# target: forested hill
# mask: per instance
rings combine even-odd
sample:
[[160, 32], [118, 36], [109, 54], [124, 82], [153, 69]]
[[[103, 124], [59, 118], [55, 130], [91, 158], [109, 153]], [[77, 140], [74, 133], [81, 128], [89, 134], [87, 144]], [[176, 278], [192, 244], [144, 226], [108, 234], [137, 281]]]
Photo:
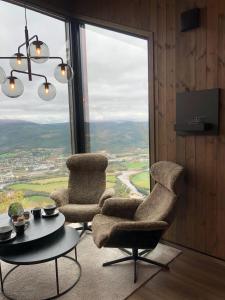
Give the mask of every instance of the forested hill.
[[[64, 148], [66, 152], [70, 151], [70, 133], [69, 135], [70, 130], [69, 123], [43, 124], [13, 120], [0, 120], [0, 152], [12, 151], [16, 149], [21, 149], [50, 148]], [[125, 121], [123, 122], [94, 122], [86, 125], [89, 127], [89, 132], [92, 151], [105, 150], [112, 153], [131, 151], [138, 148], [144, 148], [148, 147], [148, 122], [137, 122]]]

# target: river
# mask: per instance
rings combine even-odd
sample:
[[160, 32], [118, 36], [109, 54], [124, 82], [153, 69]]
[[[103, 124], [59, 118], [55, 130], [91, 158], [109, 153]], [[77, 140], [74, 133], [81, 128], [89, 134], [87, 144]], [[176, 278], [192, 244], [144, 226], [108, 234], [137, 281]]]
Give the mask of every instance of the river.
[[140, 193], [137, 189], [132, 183], [130, 180], [130, 176], [133, 175], [140, 173], [140, 171], [122, 171], [122, 174], [118, 176], [118, 179], [131, 190], [132, 194], [134, 194], [136, 196], [143, 198], [143, 194]]

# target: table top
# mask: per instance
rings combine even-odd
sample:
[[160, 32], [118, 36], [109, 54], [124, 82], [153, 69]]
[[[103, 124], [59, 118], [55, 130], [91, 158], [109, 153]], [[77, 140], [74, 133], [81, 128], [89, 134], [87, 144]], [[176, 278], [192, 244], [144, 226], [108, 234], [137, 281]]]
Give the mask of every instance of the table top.
[[[0, 243], [0, 249], [7, 247], [13, 247], [13, 246], [31, 243], [38, 240], [46, 237], [52, 234], [62, 228], [63, 228], [65, 222], [65, 218], [63, 214], [59, 213], [59, 215], [54, 217], [34, 219], [32, 215], [31, 215], [29, 224], [23, 235], [19, 236], [18, 236], [13, 240], [6, 243]], [[0, 226], [11, 225], [11, 223], [10, 219], [7, 214], [3, 214], [1, 215], [0, 216]]]
[[8, 249], [4, 248], [0, 249], [0, 259], [6, 262], [11, 264], [22, 265], [28, 265], [42, 263], [58, 258], [70, 252], [78, 244], [79, 240], [79, 235], [76, 229], [72, 228], [68, 226], [66, 226], [44, 239], [42, 239], [32, 244], [27, 247], [26, 245], [22, 245], [16, 249], [12, 247]]

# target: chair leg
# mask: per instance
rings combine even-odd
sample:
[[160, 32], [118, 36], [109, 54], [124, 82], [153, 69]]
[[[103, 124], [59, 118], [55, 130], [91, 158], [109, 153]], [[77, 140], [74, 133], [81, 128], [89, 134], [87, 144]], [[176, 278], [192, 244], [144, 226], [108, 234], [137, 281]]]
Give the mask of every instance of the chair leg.
[[134, 260], [134, 283], [138, 282], [137, 281], [137, 260]]
[[88, 231], [92, 232], [92, 230], [91, 226], [87, 226], [86, 229]]
[[82, 236], [85, 232], [85, 228], [84, 230], [83, 228], [80, 234], [80, 237], [82, 237]]
[[88, 226], [88, 222], [87, 224], [86, 222], [82, 224], [84, 225], [75, 229], [78, 230], [82, 230], [80, 234], [80, 238], [85, 232], [86, 231], [91, 231], [92, 232], [91, 226]]
[[119, 250], [129, 255], [132, 255], [132, 252], [124, 248], [119, 248]]
[[111, 261], [104, 263], [103, 264], [104, 267], [107, 266], [118, 263], [126, 261], [131, 260], [134, 258], [132, 257], [128, 256], [130, 257], [126, 257]]
[[[147, 255], [150, 251], [151, 253], [152, 249], [148, 249], [141, 251], [137, 254], [140, 256]], [[120, 249], [123, 253], [124, 252], [129, 255], [132, 255], [132, 252], [124, 248], [119, 248], [119, 251]]]
[[[132, 249], [132, 254], [126, 257], [111, 261], [104, 263], [103, 266], [109, 266], [118, 263], [126, 261], [133, 260], [134, 264], [134, 283], [138, 282], [137, 281], [137, 261], [139, 260], [148, 263], [153, 264], [166, 269], [169, 269], [169, 266], [152, 260], [141, 256], [139, 255], [143, 252], [147, 253], [146, 252], [148, 251], [149, 253], [149, 250], [145, 250], [139, 253], [138, 254], [138, 249]], [[124, 251], [126, 249], [121, 248], [122, 251], [130, 253], [128, 252], [130, 251]]]
[[137, 267], [138, 253], [138, 249], [132, 249], [132, 257], [134, 261], [134, 283], [138, 282], [137, 281]]
[[78, 230], [83, 230], [83, 226], [80, 227], [74, 229]]
[[147, 250], [140, 251], [138, 255], [141, 256], [146, 255], [153, 250], [151, 249], [145, 249]]
[[152, 260], [144, 257], [138, 256], [138, 260], [140, 260], [148, 263], [153, 264], [166, 269], [169, 269], [169, 266], [158, 262]]

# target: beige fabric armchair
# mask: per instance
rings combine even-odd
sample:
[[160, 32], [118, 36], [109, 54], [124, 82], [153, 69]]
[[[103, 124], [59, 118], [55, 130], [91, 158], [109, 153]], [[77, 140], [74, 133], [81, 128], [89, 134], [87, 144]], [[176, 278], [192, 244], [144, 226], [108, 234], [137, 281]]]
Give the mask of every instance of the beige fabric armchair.
[[164, 161], [154, 163], [151, 169], [151, 174], [156, 183], [150, 195], [145, 200], [135, 199], [131, 199], [113, 198], [106, 200], [102, 208], [101, 213], [95, 216], [92, 223], [93, 237], [95, 244], [99, 247], [132, 248], [132, 255], [116, 260], [105, 263], [102, 266], [108, 266], [117, 263], [129, 260], [134, 260], [134, 283], [137, 279], [136, 270], [136, 261], [139, 260], [164, 267], [166, 266], [142, 256], [147, 250], [139, 251], [139, 249], [144, 249], [153, 250], [157, 245], [161, 237], [171, 224], [175, 210], [175, 205], [177, 200], [176, 187], [183, 172], [183, 167], [172, 162]]
[[106, 170], [108, 163], [107, 159], [104, 155], [98, 154], [86, 153], [84, 154], [76, 154], [71, 156], [66, 163], [70, 172], [69, 177], [68, 188], [59, 190], [52, 193], [50, 196], [56, 203], [59, 208], [59, 211], [65, 215], [66, 221], [76, 223], [83, 223], [83, 226], [77, 229], [82, 230], [81, 235], [87, 230], [91, 231], [91, 227], [88, 226], [88, 222], [92, 221], [93, 217], [100, 212], [105, 200], [113, 196], [114, 194], [114, 189], [105, 190], [106, 186]]

